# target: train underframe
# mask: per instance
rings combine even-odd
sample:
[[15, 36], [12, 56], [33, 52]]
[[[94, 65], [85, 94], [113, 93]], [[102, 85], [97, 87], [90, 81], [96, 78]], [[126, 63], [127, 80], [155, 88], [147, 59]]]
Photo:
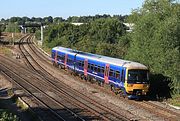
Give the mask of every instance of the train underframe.
[[[142, 89], [132, 89], [134, 90], [129, 93], [127, 93], [124, 87], [118, 87], [113, 84], [107, 84], [110, 88], [112, 92], [113, 92], [117, 95], [119, 94], [120, 96], [125, 98], [127, 97], [129, 99], [133, 99], [138, 100], [144, 98], [146, 95], [145, 96]], [[100, 86], [104, 86], [105, 85], [105, 81], [101, 79], [98, 79], [94, 77], [89, 75], [85, 76], [84, 73], [80, 73], [76, 71], [74, 70], [76, 69], [73, 69], [69, 68], [62, 64], [58, 64], [54, 62], [53, 61], [53, 66], [58, 67], [56, 68], [67, 70], [71, 75], [78, 76], [82, 79], [86, 81], [88, 81], [92, 83], [96, 83]]]

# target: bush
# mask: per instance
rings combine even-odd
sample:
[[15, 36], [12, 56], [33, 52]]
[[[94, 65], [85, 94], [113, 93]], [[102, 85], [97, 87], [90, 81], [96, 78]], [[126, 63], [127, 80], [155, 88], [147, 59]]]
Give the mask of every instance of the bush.
[[0, 111], [0, 121], [20, 121], [18, 117], [15, 115], [5, 110], [1, 110], [3, 111]]

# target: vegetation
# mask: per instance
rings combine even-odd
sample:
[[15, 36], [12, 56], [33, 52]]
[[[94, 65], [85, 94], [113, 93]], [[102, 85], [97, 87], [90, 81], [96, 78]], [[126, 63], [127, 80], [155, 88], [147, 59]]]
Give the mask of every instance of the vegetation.
[[12, 55], [11, 54], [11, 52], [9, 48], [5, 47], [0, 47], [0, 54], [4, 54], [8, 56]]
[[0, 121], [19, 121], [19, 118], [15, 115], [6, 110], [0, 110]]
[[8, 23], [8, 25], [6, 27], [5, 32], [11, 32], [16, 33], [20, 32], [20, 29], [17, 23]]
[[[116, 18], [111, 18], [103, 19], [105, 18], [101, 18], [91, 22], [83, 24], [84, 25], [77, 26], [70, 23], [62, 23], [58, 25], [51, 25], [45, 33], [46, 36], [44, 44], [50, 48], [51, 48], [58, 45], [71, 48], [76, 49], [87, 52], [95, 53], [104, 55], [108, 55], [114, 57], [122, 57], [126, 54], [126, 50], [128, 47], [128, 34], [126, 34], [126, 28], [122, 21], [121, 21]], [[118, 48], [122, 46], [124, 48]]]
[[168, 100], [168, 104], [169, 103], [175, 106], [179, 106], [180, 108], [180, 103], [179, 99], [180, 101], [180, 96], [178, 95], [173, 95], [171, 99]]
[[[151, 80], [151, 91], [153, 96], [171, 97], [170, 92], [180, 98], [180, 32], [180, 3], [173, 0], [146, 0], [143, 6], [139, 9], [133, 10], [131, 15], [129, 16], [113, 15], [115, 16], [105, 15], [85, 16], [77, 17], [75, 16], [67, 18], [66, 20], [60, 17], [51, 18], [51, 16], [42, 18], [14, 17], [6, 20], [4, 19], [1, 20], [2, 25], [7, 25], [9, 26], [0, 27], [2, 31], [10, 31], [7, 27], [12, 25], [10, 24], [17, 25], [24, 24], [30, 22], [39, 22], [48, 25], [44, 32], [45, 37], [43, 45], [46, 48], [51, 48], [55, 46], [62, 46], [80, 50], [82, 51], [105, 55], [113, 57], [137, 61], [146, 65], [149, 67], [151, 74], [150, 78]], [[133, 32], [127, 32], [127, 27], [123, 23], [126, 22], [133, 23]], [[36, 30], [36, 37], [40, 40], [40, 31]], [[74, 22], [81, 22], [85, 24], [79, 25], [73, 25]]]
[[[173, 91], [173, 94], [180, 95], [180, 42], [180, 4], [177, 2], [166, 0], [146, 0], [142, 8], [140, 9], [134, 10], [127, 20], [130, 23], [134, 23], [134, 27], [133, 32], [129, 33], [126, 32], [127, 28], [123, 25], [123, 21], [114, 17], [107, 16], [104, 18], [99, 18], [92, 21], [91, 22], [88, 18], [88, 22], [80, 26], [76, 26], [66, 22], [60, 23], [59, 25], [53, 24], [49, 27], [45, 33], [46, 37], [45, 40], [44, 45], [50, 48], [58, 45], [71, 48], [94, 53], [111, 56], [111, 57], [124, 58], [130, 60], [137, 61], [146, 65], [149, 67], [151, 74], [151, 91], [153, 94], [150, 93], [151, 96], [166, 97], [166, 98], [171, 97], [170, 91]], [[73, 21], [80, 20], [81, 19], [77, 17], [69, 20]]]
[[[161, 74], [165, 76], [164, 80], [160, 80], [169, 83], [174, 92], [176, 94], [180, 94], [180, 38], [180, 4], [172, 1], [166, 0], [146, 0], [144, 5], [142, 9], [135, 10], [129, 18], [129, 20], [135, 24], [134, 30], [132, 34], [131, 35], [132, 40], [131, 38], [130, 48], [128, 49], [128, 53], [126, 56], [127, 59], [138, 61], [145, 64], [149, 66], [151, 72], [157, 74]], [[159, 78], [156, 78], [156, 82], [160, 81]], [[168, 91], [166, 90], [164, 89], [164, 91]]]

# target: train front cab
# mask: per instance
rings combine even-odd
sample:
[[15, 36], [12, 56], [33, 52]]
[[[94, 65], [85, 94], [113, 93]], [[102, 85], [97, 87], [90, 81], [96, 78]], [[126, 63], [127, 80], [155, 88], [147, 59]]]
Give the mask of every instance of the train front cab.
[[128, 96], [129, 99], [140, 98], [144, 96], [146, 96], [147, 93], [149, 89], [150, 84], [149, 81], [149, 71], [146, 69], [134, 69], [130, 68], [126, 70], [125, 85], [126, 92]]

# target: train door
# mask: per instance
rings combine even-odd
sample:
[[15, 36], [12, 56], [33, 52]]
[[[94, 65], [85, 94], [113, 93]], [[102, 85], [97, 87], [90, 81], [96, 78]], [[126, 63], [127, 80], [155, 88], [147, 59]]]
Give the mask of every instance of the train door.
[[75, 54], [74, 59], [73, 66], [74, 64], [74, 73], [76, 70], [76, 65], [77, 67], [76, 62], [76, 58], [77, 54]]
[[109, 81], [109, 72], [110, 68], [109, 64], [106, 64], [105, 66], [104, 77], [105, 83], [107, 83], [108, 85]]
[[122, 69], [121, 76], [121, 80], [124, 84], [125, 80], [125, 76], [124, 69]]
[[65, 54], [65, 58], [64, 62], [65, 68], [67, 68], [67, 64], [68, 54]]
[[59, 51], [55, 51], [55, 64], [57, 64], [57, 54], [58, 56], [57, 52]]
[[87, 76], [88, 64], [88, 59], [85, 59], [84, 62], [84, 75]]

